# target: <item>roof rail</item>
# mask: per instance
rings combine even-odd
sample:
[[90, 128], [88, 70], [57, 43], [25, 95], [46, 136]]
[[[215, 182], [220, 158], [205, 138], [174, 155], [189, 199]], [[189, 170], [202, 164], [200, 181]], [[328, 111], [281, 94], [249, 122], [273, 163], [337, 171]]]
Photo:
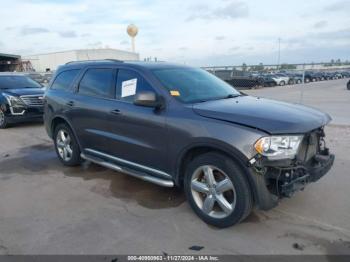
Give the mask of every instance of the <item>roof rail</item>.
[[102, 59], [98, 60], [87, 60], [71, 61], [66, 63], [66, 65], [71, 64], [79, 63], [92, 62], [99, 62], [106, 61], [117, 62], [122, 63], [125, 61], [114, 59]]

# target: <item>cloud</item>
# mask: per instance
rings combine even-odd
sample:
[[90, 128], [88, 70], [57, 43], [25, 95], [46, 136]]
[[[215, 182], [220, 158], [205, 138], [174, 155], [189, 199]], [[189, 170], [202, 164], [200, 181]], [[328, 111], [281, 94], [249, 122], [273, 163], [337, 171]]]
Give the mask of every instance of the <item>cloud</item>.
[[341, 0], [329, 5], [324, 8], [325, 11], [330, 11], [335, 12], [340, 11], [344, 11], [348, 12], [350, 7], [350, 1], [346, 0]]
[[24, 36], [29, 35], [39, 34], [51, 32], [46, 28], [40, 27], [22, 27], [20, 31], [20, 34]]
[[181, 50], [179, 51], [185, 51], [189, 49], [186, 47], [181, 47], [177, 49]]
[[89, 33], [85, 33], [80, 35], [82, 37], [88, 37], [92, 35]]
[[313, 27], [317, 29], [320, 29], [326, 27], [328, 24], [328, 22], [324, 20], [323, 20], [321, 21], [320, 21], [316, 23], [315, 23]]
[[329, 41], [331, 38], [334, 42], [334, 40], [346, 40], [350, 39], [350, 27], [345, 29], [332, 31], [318, 33], [310, 36], [317, 38]]
[[224, 36], [218, 36], [214, 38], [216, 39], [214, 40], [221, 41], [226, 39], [226, 37]]
[[120, 45], [129, 45], [130, 44], [129, 41], [125, 40], [122, 40], [120, 43]]
[[64, 38], [75, 38], [77, 37], [77, 33], [74, 31], [73, 31], [69, 30], [71, 31], [66, 31], [58, 32], [59, 35]]
[[249, 15], [249, 9], [248, 5], [244, 2], [240, 1], [233, 1], [222, 7], [217, 8], [213, 9], [205, 8], [203, 7], [195, 10], [194, 13], [187, 18], [187, 21], [190, 21], [198, 19], [203, 19], [207, 20], [212, 19], [236, 19], [246, 17]]
[[97, 41], [92, 43], [87, 44], [87, 47], [92, 48], [100, 48], [104, 45], [103, 44], [101, 41]]

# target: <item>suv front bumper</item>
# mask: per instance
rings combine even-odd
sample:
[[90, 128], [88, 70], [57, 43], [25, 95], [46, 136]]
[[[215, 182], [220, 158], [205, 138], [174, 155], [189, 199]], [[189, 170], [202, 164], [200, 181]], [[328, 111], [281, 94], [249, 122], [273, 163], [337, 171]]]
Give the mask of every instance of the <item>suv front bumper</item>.
[[14, 110], [13, 108], [8, 108], [8, 109], [5, 114], [7, 123], [11, 123], [25, 122], [29, 121], [42, 120], [43, 118], [43, 108], [42, 106], [30, 107], [27, 106], [22, 108]]
[[326, 174], [327, 174], [333, 165], [335, 157], [332, 153], [327, 155], [316, 155], [314, 158], [315, 164], [312, 166], [299, 166], [287, 168], [279, 168], [278, 176], [276, 177], [272, 176], [272, 180], [276, 180], [275, 194], [276, 192], [279, 197], [290, 197], [294, 192], [298, 191], [303, 190], [306, 185], [312, 182], [316, 182], [317, 181]]
[[329, 172], [334, 163], [335, 157], [329, 150], [325, 145], [323, 128], [305, 135], [305, 136], [295, 159], [275, 160], [269, 160], [268, 158], [258, 154], [249, 161], [248, 167], [250, 174], [251, 181], [253, 181], [256, 189], [255, 199], [259, 208], [265, 210], [270, 209], [278, 204], [278, 199], [285, 197], [290, 197], [296, 192], [304, 189], [307, 184], [317, 181]]

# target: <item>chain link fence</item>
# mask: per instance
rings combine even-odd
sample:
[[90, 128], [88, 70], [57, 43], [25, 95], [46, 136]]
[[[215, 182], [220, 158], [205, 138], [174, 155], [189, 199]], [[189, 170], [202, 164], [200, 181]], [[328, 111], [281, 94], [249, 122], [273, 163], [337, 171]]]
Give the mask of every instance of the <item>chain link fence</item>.
[[313, 82], [333, 80], [345, 78], [350, 78], [350, 68], [342, 68], [337, 70], [333, 69], [313, 70], [272, 70], [250, 71], [244, 71], [233, 67], [229, 69], [205, 68], [204, 69], [230, 84], [237, 89], [251, 89], [267, 87], [294, 85]]

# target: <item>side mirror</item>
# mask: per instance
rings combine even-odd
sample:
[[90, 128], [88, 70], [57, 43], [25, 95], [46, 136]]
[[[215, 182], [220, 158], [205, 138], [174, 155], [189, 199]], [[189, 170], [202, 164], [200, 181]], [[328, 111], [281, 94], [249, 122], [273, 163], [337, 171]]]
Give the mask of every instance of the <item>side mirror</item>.
[[156, 93], [149, 91], [143, 91], [138, 93], [137, 93], [134, 98], [134, 103], [135, 105], [148, 107], [161, 108], [163, 103], [162, 103], [160, 98], [157, 97]]

